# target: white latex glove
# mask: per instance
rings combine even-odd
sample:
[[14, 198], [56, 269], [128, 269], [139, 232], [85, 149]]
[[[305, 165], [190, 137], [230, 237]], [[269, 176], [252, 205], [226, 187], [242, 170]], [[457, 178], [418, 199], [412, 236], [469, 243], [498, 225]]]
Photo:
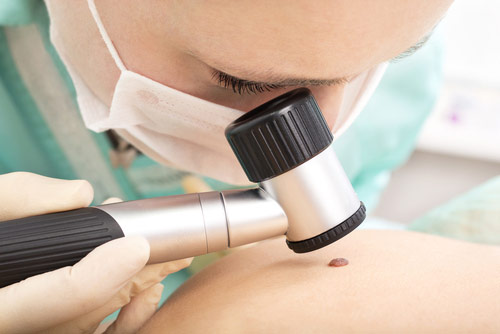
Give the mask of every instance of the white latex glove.
[[[149, 256], [149, 245], [143, 237], [128, 237], [114, 240], [98, 247], [75, 265], [32, 277], [18, 283], [0, 289], [0, 333], [93, 333], [106, 316], [123, 307], [116, 321], [106, 329], [106, 333], [135, 333], [155, 312], [163, 287], [160, 283], [167, 275], [190, 265], [191, 259], [145, 266]], [[0, 175], [0, 221], [8, 220], [33, 215], [73, 209], [86, 206], [92, 201], [93, 191], [89, 183], [81, 180], [69, 181], [49, 178], [29, 173], [19, 172]]]

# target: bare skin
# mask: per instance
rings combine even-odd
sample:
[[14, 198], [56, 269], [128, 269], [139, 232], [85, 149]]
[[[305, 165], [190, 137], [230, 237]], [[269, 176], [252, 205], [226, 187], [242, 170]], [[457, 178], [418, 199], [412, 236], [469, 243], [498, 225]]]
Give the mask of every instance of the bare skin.
[[[389, 0], [367, 1], [362, 0], [274, 1], [263, 0], [245, 1], [144, 0], [96, 0], [96, 5], [110, 36], [127, 68], [166, 85], [216, 103], [247, 111], [269, 99], [295, 87], [290, 82], [291, 78], [304, 80], [297, 85], [311, 88], [330, 125], [334, 124], [342, 98], [344, 84], [334, 81], [340, 78], [349, 79], [364, 71], [392, 58], [411, 47], [432, 30], [451, 4], [452, 0], [436, 0], [424, 3], [414, 0]], [[67, 58], [98, 97], [109, 105], [119, 73], [102, 40], [85, 1], [46, 0], [52, 24], [62, 37]], [[280, 84], [281, 88], [257, 94], [239, 94], [220, 86], [217, 77], [213, 78], [213, 68], [245, 80]]]
[[[377, 333], [491, 333], [500, 331], [500, 283], [500, 247], [472, 244], [413, 232], [399, 231], [356, 231], [334, 244], [312, 253], [298, 255], [291, 252], [281, 238], [264, 242], [224, 258], [193, 277], [181, 287], [143, 329], [141, 333], [320, 333], [372, 332]], [[333, 257], [347, 256], [351, 263], [340, 270], [333, 270], [325, 264]]]

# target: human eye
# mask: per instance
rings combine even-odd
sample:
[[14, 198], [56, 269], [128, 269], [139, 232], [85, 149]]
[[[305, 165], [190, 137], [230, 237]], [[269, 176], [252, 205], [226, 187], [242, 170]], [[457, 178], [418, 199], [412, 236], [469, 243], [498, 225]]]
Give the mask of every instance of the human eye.
[[265, 92], [269, 92], [281, 88], [286, 88], [282, 85], [266, 83], [247, 80], [237, 78], [230, 75], [221, 71], [214, 69], [212, 73], [212, 79], [220, 86], [227, 89], [231, 89], [235, 93], [242, 95], [243, 94], [256, 94]]

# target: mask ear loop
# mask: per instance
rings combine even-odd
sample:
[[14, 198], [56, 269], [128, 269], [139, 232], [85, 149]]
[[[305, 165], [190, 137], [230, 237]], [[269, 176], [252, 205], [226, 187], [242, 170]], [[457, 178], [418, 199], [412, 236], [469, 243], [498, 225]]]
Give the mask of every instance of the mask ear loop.
[[100, 32], [101, 36], [107, 47], [107, 48], [115, 62], [116, 65], [122, 72], [127, 70], [121, 59], [106, 30], [103, 24], [94, 2], [94, 0], [87, 0], [88, 6], [91, 13], [93, 17]]
[[356, 92], [355, 95], [351, 92], [350, 96], [346, 100], [346, 92], [344, 92], [344, 96], [340, 111], [339, 119], [337, 119], [332, 131], [334, 135], [334, 141], [340, 137], [351, 125], [359, 115], [370, 99], [383, 76], [389, 63], [385, 62], [380, 64], [369, 70], [362, 73], [351, 81], [346, 88]]

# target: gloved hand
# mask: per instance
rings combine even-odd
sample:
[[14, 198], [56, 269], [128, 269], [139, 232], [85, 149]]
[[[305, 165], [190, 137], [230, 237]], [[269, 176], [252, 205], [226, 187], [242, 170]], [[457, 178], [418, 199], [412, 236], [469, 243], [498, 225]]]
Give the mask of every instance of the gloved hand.
[[[123, 307], [116, 321], [106, 329], [106, 333], [135, 333], [155, 312], [163, 287], [160, 282], [169, 274], [190, 265], [191, 259], [145, 266], [149, 256], [149, 245], [143, 237], [127, 237], [114, 240], [95, 249], [75, 265], [32, 277], [18, 283], [0, 289], [0, 333], [94, 333], [100, 323], [106, 316]], [[8, 220], [33, 215], [73, 209], [86, 206], [92, 201], [93, 191], [89, 183], [81, 180], [69, 181], [49, 178], [29, 173], [19, 172], [0, 175], [0, 221]]]

